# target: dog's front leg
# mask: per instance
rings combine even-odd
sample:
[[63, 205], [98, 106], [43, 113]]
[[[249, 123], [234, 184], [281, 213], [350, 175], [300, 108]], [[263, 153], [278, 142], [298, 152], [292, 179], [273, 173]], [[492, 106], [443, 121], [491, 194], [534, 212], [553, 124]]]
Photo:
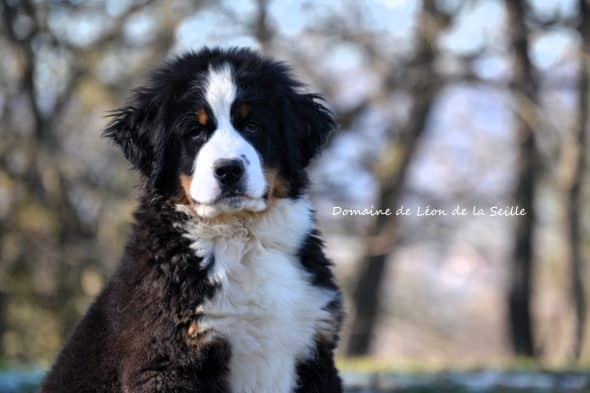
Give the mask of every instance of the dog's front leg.
[[175, 384], [175, 379], [168, 373], [164, 371], [154, 370], [139, 370], [137, 371], [130, 371], [123, 374], [122, 379], [123, 392], [128, 393], [147, 393], [170, 392], [177, 391], [169, 389]]
[[183, 370], [175, 367], [173, 370], [142, 370], [124, 376], [123, 387], [123, 392], [128, 393], [230, 393], [223, 382], [200, 378], [198, 374], [195, 370]]
[[156, 357], [152, 351], [138, 353], [126, 359], [120, 378], [123, 392], [130, 393], [230, 393], [227, 382], [227, 365], [229, 358], [229, 350], [226, 342], [218, 340], [198, 347], [186, 347], [177, 343], [171, 347], [178, 351], [174, 357], [167, 353]]

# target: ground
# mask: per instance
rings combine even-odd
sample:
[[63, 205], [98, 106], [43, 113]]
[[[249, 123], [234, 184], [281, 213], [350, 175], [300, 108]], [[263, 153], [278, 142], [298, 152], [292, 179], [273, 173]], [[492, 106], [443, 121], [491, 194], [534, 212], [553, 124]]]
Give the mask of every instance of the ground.
[[[590, 393], [590, 375], [586, 372], [578, 371], [491, 370], [491, 369], [472, 371], [422, 371], [416, 372], [354, 370], [350, 370], [348, 364], [342, 374], [346, 387], [346, 393], [498, 393], [537, 393], [552, 392], [575, 393]], [[43, 373], [42, 369], [24, 369], [0, 370], [0, 393], [33, 393]]]

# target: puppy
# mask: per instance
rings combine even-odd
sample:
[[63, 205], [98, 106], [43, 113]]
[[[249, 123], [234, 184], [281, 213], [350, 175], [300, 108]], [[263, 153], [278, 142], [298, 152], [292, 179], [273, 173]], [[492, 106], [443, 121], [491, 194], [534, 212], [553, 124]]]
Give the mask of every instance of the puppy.
[[306, 191], [308, 165], [336, 124], [319, 96], [306, 93], [285, 64], [267, 59], [247, 49], [205, 49], [175, 58], [155, 71], [145, 86], [135, 90], [126, 107], [113, 112], [113, 121], [105, 131], [141, 176], [141, 195], [131, 234], [120, 266], [75, 330], [42, 384], [41, 393], [126, 392], [132, 393], [177, 392], [225, 392], [240, 393], [341, 392], [341, 384], [333, 357], [341, 321], [341, 296], [325, 255]]

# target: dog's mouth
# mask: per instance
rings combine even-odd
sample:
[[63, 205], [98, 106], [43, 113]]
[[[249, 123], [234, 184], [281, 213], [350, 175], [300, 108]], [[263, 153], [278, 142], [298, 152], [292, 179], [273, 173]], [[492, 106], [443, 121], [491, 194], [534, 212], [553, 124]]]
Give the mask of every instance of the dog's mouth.
[[201, 202], [191, 197], [190, 193], [191, 177], [187, 175], [180, 175], [181, 193], [179, 202], [195, 215], [204, 218], [214, 218], [218, 216], [249, 215], [264, 212], [272, 207], [276, 198], [280, 198], [284, 192], [284, 186], [278, 187], [276, 185], [281, 183], [276, 180], [276, 171], [270, 171], [266, 176], [266, 185], [264, 193], [260, 196], [252, 195], [239, 187], [234, 187], [223, 190], [213, 201]]
[[194, 203], [194, 208], [196, 212], [200, 217], [211, 218], [221, 215], [226, 215], [237, 214], [243, 212], [258, 213], [264, 211], [268, 206], [266, 196], [258, 198], [254, 198], [238, 193], [229, 193], [231, 194], [221, 196], [212, 203], [205, 204], [203, 203]]

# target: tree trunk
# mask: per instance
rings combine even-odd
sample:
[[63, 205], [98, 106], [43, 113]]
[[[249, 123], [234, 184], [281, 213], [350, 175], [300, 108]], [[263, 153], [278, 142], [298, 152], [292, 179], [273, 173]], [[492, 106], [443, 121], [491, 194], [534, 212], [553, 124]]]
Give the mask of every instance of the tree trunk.
[[536, 103], [536, 84], [534, 80], [529, 54], [528, 33], [525, 20], [526, 3], [522, 1], [506, 0], [505, 4], [507, 9], [509, 34], [513, 60], [515, 108], [518, 117], [516, 127], [516, 132], [518, 143], [518, 152], [517, 165], [515, 169], [517, 182], [514, 198], [515, 204], [522, 208], [526, 209], [526, 215], [519, 217], [516, 226], [516, 237], [511, 268], [511, 277], [508, 304], [508, 315], [509, 331], [513, 349], [516, 354], [522, 356], [531, 356], [535, 354], [531, 313], [531, 300], [533, 267], [533, 233], [536, 213], [534, 209], [535, 195], [535, 186], [538, 169], [538, 155], [534, 131], [521, 115], [529, 110], [528, 102]]
[[583, 343], [586, 315], [586, 302], [583, 276], [582, 243], [582, 193], [583, 177], [585, 172], [587, 143], [586, 129], [588, 121], [588, 112], [589, 64], [588, 57], [590, 53], [590, 6], [586, 0], [579, 0], [578, 5], [580, 22], [579, 33], [581, 41], [578, 54], [579, 60], [578, 91], [577, 104], [578, 104], [577, 119], [575, 123], [574, 137], [578, 150], [569, 191], [569, 210], [568, 214], [569, 226], [571, 277], [571, 294], [574, 305], [576, 318], [574, 350], [574, 355], [576, 359], [580, 357]]
[[[4, 292], [0, 291], [0, 355], [6, 353], [4, 352], [3, 341], [4, 334], [6, 331], [6, 296]], [[2, 359], [0, 356], [0, 361], [2, 361]]]
[[[439, 88], [435, 75], [434, 63], [436, 52], [434, 45], [439, 31], [433, 24], [437, 10], [434, 0], [425, 0], [423, 4], [419, 22], [418, 45], [414, 61], [416, 74], [411, 93], [413, 100], [411, 112], [400, 142], [390, 141], [383, 154], [387, 155], [396, 152], [402, 156], [393, 160], [387, 156], [382, 157], [389, 164], [377, 174], [381, 186], [377, 204], [378, 209], [395, 208], [399, 202], [409, 166], [425, 129], [432, 105]], [[390, 216], [378, 215], [369, 232], [365, 253], [360, 263], [359, 270], [355, 276], [359, 277], [352, 295], [354, 313], [346, 349], [347, 354], [351, 356], [365, 355], [369, 352], [380, 308], [379, 295], [386, 272], [386, 260], [397, 238], [397, 219], [395, 215]], [[397, 149], [398, 143], [402, 148]]]

